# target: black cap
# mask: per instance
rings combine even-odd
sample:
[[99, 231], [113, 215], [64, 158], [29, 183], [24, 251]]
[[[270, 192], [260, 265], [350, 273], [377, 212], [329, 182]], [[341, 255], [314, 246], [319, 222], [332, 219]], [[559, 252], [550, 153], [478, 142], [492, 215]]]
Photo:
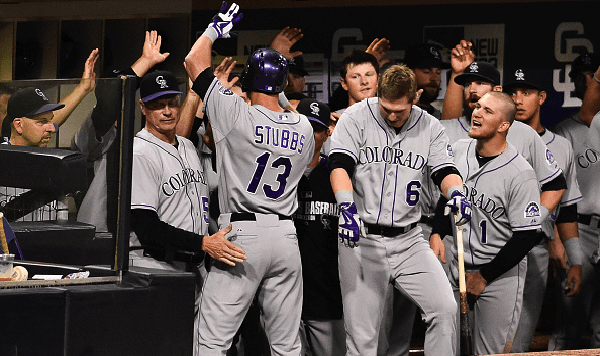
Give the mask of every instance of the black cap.
[[7, 105], [7, 114], [2, 124], [2, 137], [10, 137], [11, 125], [15, 118], [27, 117], [30, 118], [33, 116], [64, 108], [65, 105], [61, 104], [52, 104], [41, 90], [37, 88], [28, 87], [20, 89], [14, 92], [9, 99]]
[[144, 75], [140, 83], [140, 96], [143, 102], [148, 102], [165, 95], [180, 95], [183, 93], [179, 89], [177, 79], [171, 72], [165, 71], [156, 71]]
[[501, 78], [499, 70], [491, 64], [486, 62], [474, 62], [469, 65], [465, 72], [455, 77], [454, 80], [458, 85], [464, 85], [467, 81], [478, 80], [489, 82], [495, 85], [500, 85], [500, 78]]
[[425, 43], [421, 43], [410, 46], [407, 50], [403, 62], [410, 68], [419, 68], [423, 69], [432, 68], [448, 69], [451, 67], [449, 63], [443, 62], [439, 51], [432, 45]]
[[305, 115], [310, 121], [315, 122], [327, 128], [329, 127], [330, 117], [331, 111], [327, 105], [316, 100], [311, 98], [301, 99], [298, 105], [296, 110], [301, 114]]
[[288, 62], [288, 68], [289, 72], [299, 75], [304, 77], [304, 76], [308, 75], [308, 73], [304, 68], [304, 61], [302, 56], [292, 57]]
[[573, 62], [571, 66], [571, 70], [569, 73], [569, 78], [574, 78], [578, 74], [588, 71], [591, 72], [595, 72], [600, 66], [600, 57], [591, 53], [586, 53], [577, 57]]
[[503, 89], [505, 92], [513, 89], [514, 88], [533, 88], [542, 91], [544, 91], [542, 84], [541, 85], [542, 81], [538, 73], [532, 69], [520, 68], [509, 72], [509, 76], [506, 77], [504, 82]]

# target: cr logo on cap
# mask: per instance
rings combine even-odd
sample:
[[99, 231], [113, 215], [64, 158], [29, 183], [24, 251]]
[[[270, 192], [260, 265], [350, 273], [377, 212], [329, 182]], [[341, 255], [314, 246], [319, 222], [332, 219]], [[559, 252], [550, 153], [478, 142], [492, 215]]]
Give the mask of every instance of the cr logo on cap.
[[518, 71], [517, 69], [515, 73], [516, 79], [517, 80], [525, 80], [523, 71], [521, 70], [523, 69], [518, 69]]
[[40, 89], [35, 89], [35, 93], [39, 96], [43, 98], [43, 100], [48, 101], [48, 99]]
[[472, 63], [469, 67], [471, 73], [479, 72], [478, 71], [478, 67], [477, 63], [473, 62], [475, 63]]
[[314, 102], [309, 105], [309, 106], [313, 115], [319, 115], [319, 112], [320, 110], [318, 106], [318, 103]]
[[167, 81], [162, 77], [164, 76], [157, 76], [156, 79], [157, 84], [159, 84], [161, 89], [163, 89], [168, 88]]

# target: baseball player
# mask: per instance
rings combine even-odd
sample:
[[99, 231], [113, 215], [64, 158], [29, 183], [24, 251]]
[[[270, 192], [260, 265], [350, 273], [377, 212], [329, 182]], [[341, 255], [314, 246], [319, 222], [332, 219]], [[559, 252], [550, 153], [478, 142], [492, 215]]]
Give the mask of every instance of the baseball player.
[[[231, 230], [230, 226], [210, 236], [205, 236], [208, 229], [208, 189], [203, 170], [194, 146], [191, 142], [175, 133], [180, 111], [180, 94], [177, 81], [172, 73], [164, 71], [155, 71], [144, 76], [140, 83], [140, 105], [142, 113], [146, 119], [145, 127], [134, 137], [131, 206], [131, 225], [135, 235], [132, 246], [138, 245], [137, 239], [144, 250], [144, 255], [135, 249], [130, 252], [130, 265], [170, 270], [191, 271], [201, 277], [201, 259], [205, 251], [214, 259], [230, 265], [243, 262], [245, 258], [244, 250], [225, 239], [224, 235]], [[198, 319], [199, 292], [202, 281], [197, 277], [197, 292], [195, 319]], [[193, 336], [196, 342], [198, 333], [197, 328]], [[199, 354], [194, 343], [194, 354]]]
[[[451, 60], [453, 84], [448, 86], [444, 102], [441, 124], [443, 124], [451, 143], [463, 138], [468, 138], [468, 134], [471, 114], [477, 104], [478, 99], [490, 91], [501, 91], [500, 80], [500, 72], [492, 65], [486, 62], [472, 62], [471, 44], [463, 41], [452, 50]], [[550, 220], [553, 215], [567, 186], [565, 178], [550, 151], [536, 132], [525, 124], [516, 121], [511, 126], [507, 139], [531, 165], [535, 171], [542, 189], [541, 198], [544, 231], [548, 237], [553, 234], [552, 224], [551, 220], [545, 222], [547, 216]], [[463, 116], [447, 120], [447, 114], [463, 111]], [[456, 100], [458, 96], [461, 100]]]
[[567, 295], [571, 296], [579, 292], [581, 281], [581, 265], [583, 257], [577, 232], [577, 202], [582, 198], [576, 178], [573, 151], [571, 144], [564, 138], [553, 133], [542, 126], [540, 118], [541, 107], [546, 99], [546, 93], [540, 84], [535, 71], [530, 69], [521, 68], [510, 72], [512, 76], [506, 81], [503, 90], [511, 96], [516, 106], [516, 120], [525, 123], [534, 129], [541, 137], [547, 146], [554, 154], [554, 158], [562, 170], [567, 180], [567, 188], [561, 199], [557, 213], [557, 219], [556, 228], [560, 234], [558, 239], [553, 234], [549, 237], [547, 244], [545, 238], [529, 252], [527, 258], [527, 270], [525, 286], [523, 296], [523, 304], [521, 316], [511, 351], [516, 352], [527, 352], [532, 341], [542, 307], [548, 275], [549, 255], [549, 244], [560, 244], [562, 239], [569, 258], [570, 264], [566, 282], [567, 286], [571, 286]]
[[278, 98], [285, 86], [287, 78], [287, 60], [278, 52], [268, 49], [259, 49], [249, 56], [241, 77], [242, 89], [248, 93], [252, 106], [247, 105], [244, 100], [226, 88], [215, 78], [210, 69], [212, 45], [217, 38], [229, 36], [229, 31], [241, 17], [234, 2], [228, 11], [225, 4], [193, 46], [185, 60], [188, 76], [194, 80], [193, 89], [203, 100], [203, 108], [211, 123], [215, 142], [219, 185], [220, 227], [234, 225], [228, 238], [243, 247], [248, 257], [247, 262], [232, 267], [218, 262], [212, 264], [203, 288], [201, 303], [200, 332], [200, 351], [202, 355], [223, 355], [229, 347], [232, 339], [255, 295], [263, 313], [265, 328], [273, 355], [300, 355], [299, 333], [302, 301], [302, 287], [301, 264], [295, 228], [291, 216], [297, 209], [297, 185], [305, 169], [313, 158], [315, 144], [312, 128], [305, 116], [285, 111], [279, 106]]
[[470, 207], [462, 192], [462, 181], [453, 163], [446, 135], [437, 120], [413, 104], [418, 100], [414, 73], [405, 66], [391, 66], [381, 77], [378, 84], [378, 97], [366, 99], [348, 108], [342, 115], [332, 137], [330, 161], [332, 186], [340, 209], [339, 238], [349, 248], [340, 248], [339, 265], [346, 333], [347, 355], [374, 355], [377, 349], [377, 340], [389, 282], [420, 306], [427, 328], [425, 343], [426, 354], [453, 355], [456, 348], [456, 305], [447, 279], [441, 266], [429, 248], [417, 224], [421, 216], [418, 204], [425, 165], [431, 166], [432, 178], [449, 199], [449, 206], [460, 214], [459, 225], [469, 220]]
[[[465, 180], [466, 194], [472, 206], [472, 219], [462, 227], [465, 250], [466, 291], [476, 298], [468, 313], [472, 329], [474, 354], [509, 353], [521, 310], [523, 287], [527, 267], [526, 254], [543, 237], [538, 231], [541, 219], [539, 190], [536, 175], [531, 167], [506, 138], [516, 110], [511, 98], [506, 93], [490, 92], [480, 98], [472, 115], [469, 140], [461, 140], [453, 144], [454, 161]], [[441, 224], [438, 219], [443, 214], [436, 214], [436, 221], [430, 243], [437, 255], [444, 245], [437, 233], [441, 236], [453, 234], [449, 223]], [[457, 251], [453, 244], [451, 276], [450, 280], [458, 299]], [[448, 228], [440, 230], [443, 225]], [[490, 179], [492, 175], [497, 179]]]
[[555, 129], [556, 133], [565, 137], [573, 146], [577, 176], [583, 198], [577, 205], [579, 238], [584, 255], [582, 262], [582, 284], [580, 294], [573, 297], [566, 297], [563, 292], [557, 300], [557, 308], [555, 330], [549, 342], [549, 350], [577, 349], [581, 347], [581, 336], [589, 324], [593, 332], [589, 347], [594, 348], [600, 347], [600, 319], [598, 315], [597, 264], [600, 257], [599, 239], [600, 191], [598, 183], [600, 149], [597, 125], [599, 121], [596, 114], [600, 108], [600, 84], [598, 83], [600, 58], [592, 54], [584, 54], [576, 59], [569, 74], [576, 84], [576, 93], [583, 101], [579, 112], [559, 123]]
[[[112, 80], [100, 80], [95, 90], [96, 104], [92, 112], [85, 120], [74, 136], [71, 143], [71, 149], [79, 151], [87, 156], [88, 163], [93, 165], [94, 176], [86, 193], [77, 214], [78, 221], [94, 225], [97, 232], [114, 232], [116, 228], [116, 213], [107, 201], [117, 194], [113, 186], [107, 183], [107, 177], [112, 176], [118, 167], [113, 151], [117, 148], [113, 144], [117, 135], [117, 131], [115, 123], [121, 112], [121, 106], [114, 103], [120, 103], [121, 88], [122, 84], [120, 80], [114, 79]], [[161, 42], [161, 36], [155, 31], [146, 31], [141, 55], [128, 69], [110, 72], [111, 77], [126, 75], [135, 76], [138, 82], [155, 65], [164, 61], [169, 54], [160, 52]]]

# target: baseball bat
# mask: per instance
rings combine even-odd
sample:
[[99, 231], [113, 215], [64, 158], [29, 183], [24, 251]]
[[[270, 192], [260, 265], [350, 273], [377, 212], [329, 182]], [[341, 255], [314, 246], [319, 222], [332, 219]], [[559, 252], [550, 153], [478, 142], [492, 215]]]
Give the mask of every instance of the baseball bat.
[[3, 217], [3, 213], [0, 213], [0, 242], [3, 254], [9, 254], [10, 252], [8, 247], [7, 240], [5, 235]]
[[[456, 224], [456, 235], [458, 255], [459, 283], [460, 301], [460, 355], [465, 356], [472, 355], [472, 348], [471, 331], [469, 326], [468, 313], [468, 304], [466, 286], [466, 281], [464, 263], [464, 250], [463, 245], [462, 228]], [[455, 222], [457, 217], [455, 216]]]

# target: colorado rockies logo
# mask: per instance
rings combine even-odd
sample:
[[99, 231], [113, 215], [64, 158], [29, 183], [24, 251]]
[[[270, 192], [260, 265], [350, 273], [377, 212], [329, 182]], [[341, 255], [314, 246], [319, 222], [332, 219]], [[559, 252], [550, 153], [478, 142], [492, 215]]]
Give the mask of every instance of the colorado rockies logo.
[[318, 116], [320, 110], [318, 106], [318, 103], [315, 102], [310, 104], [311, 113]]
[[161, 85], [160, 86], [160, 89], [164, 89], [168, 88], [167, 81], [162, 77], [164, 76], [157, 76], [156, 79], [157, 84]]
[[516, 80], [520, 80], [523, 81], [525, 80], [523, 71], [521, 70], [523, 69], [518, 69], [515, 73]]
[[476, 62], [472, 63], [469, 67], [469, 69], [471, 73], [475, 73], [478, 72], [478, 66]]
[[35, 93], [39, 96], [43, 98], [44, 101], [48, 101], [48, 99], [40, 89], [35, 89]]
[[436, 49], [436, 48], [431, 46], [430, 48], [430, 52], [434, 57], [434, 58], [439, 60], [441, 57], [439, 53]]
[[538, 217], [540, 216], [540, 210], [537, 203], [533, 201], [532, 201], [527, 204], [524, 213], [525, 218]]
[[553, 156], [552, 152], [548, 149], [546, 149], [546, 158], [548, 165], [553, 165], [555, 162], [554, 156]]

